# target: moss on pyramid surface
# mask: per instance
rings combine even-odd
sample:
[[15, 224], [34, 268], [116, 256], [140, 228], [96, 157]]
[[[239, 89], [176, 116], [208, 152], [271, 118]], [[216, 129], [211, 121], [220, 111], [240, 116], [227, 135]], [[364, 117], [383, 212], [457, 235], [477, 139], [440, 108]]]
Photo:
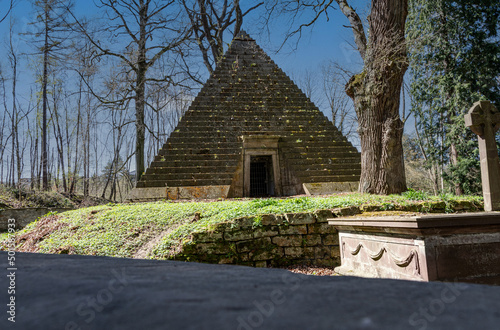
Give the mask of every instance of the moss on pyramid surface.
[[[360, 154], [327, 118], [257, 44], [249, 35], [242, 31], [235, 39], [171, 135], [128, 198], [132, 200], [195, 198], [243, 197], [249, 194], [250, 177], [255, 182], [254, 174], [250, 174], [253, 162], [260, 161], [265, 173], [261, 183], [269, 186], [266, 195], [291, 195], [314, 191], [329, 192], [323, 190], [351, 190], [356, 187], [360, 172]], [[249, 142], [254, 136], [259, 139], [245, 145], [245, 136]], [[269, 156], [269, 166], [261, 160]]]

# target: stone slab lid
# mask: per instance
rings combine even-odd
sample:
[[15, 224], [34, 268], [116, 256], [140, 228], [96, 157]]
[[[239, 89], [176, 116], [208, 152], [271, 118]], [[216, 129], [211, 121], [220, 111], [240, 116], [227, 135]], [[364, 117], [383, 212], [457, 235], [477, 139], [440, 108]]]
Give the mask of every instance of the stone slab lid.
[[328, 223], [338, 228], [353, 227], [405, 228], [426, 229], [426, 228], [449, 227], [475, 226], [494, 225], [500, 225], [500, 212], [474, 212], [476, 213], [444, 214], [414, 215], [415, 216], [401, 215], [374, 217], [365, 217], [359, 216], [328, 219]]

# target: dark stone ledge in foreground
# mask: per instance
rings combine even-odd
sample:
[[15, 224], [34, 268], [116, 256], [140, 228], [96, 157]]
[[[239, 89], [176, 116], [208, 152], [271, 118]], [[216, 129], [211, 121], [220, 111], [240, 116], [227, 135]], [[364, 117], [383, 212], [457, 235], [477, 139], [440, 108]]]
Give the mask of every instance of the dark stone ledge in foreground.
[[[295, 274], [279, 269], [259, 269], [240, 266], [215, 265], [169, 261], [141, 260], [68, 255], [51, 255], [16, 253], [15, 289], [16, 313], [16, 324], [7, 321], [8, 314], [2, 311], [0, 329], [254, 329], [470, 329], [474, 328], [489, 329], [497, 328], [500, 321], [500, 287], [458, 283], [430, 283], [349, 277], [319, 277]], [[3, 270], [0, 299], [5, 310], [8, 299], [7, 252], [0, 252]]]

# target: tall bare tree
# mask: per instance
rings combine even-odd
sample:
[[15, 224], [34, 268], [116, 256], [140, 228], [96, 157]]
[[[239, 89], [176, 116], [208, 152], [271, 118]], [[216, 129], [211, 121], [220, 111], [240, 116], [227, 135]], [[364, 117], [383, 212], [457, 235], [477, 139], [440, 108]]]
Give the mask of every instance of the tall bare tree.
[[102, 102], [107, 103], [111, 102], [124, 104], [130, 100], [135, 100], [135, 116], [136, 136], [135, 151], [136, 179], [139, 180], [145, 170], [145, 137], [146, 125], [145, 120], [146, 98], [146, 87], [148, 83], [161, 81], [172, 82], [174, 78], [170, 76], [149, 77], [150, 70], [160, 58], [181, 45], [190, 36], [191, 30], [187, 24], [183, 25], [180, 19], [180, 8], [177, 8], [174, 0], [165, 1], [155, 0], [100, 0], [97, 5], [105, 13], [107, 21], [106, 26], [100, 33], [107, 33], [110, 39], [110, 43], [105, 45], [102, 41], [94, 37], [82, 23], [78, 23], [81, 31], [97, 50], [96, 56], [105, 56], [114, 58], [124, 63], [128, 70], [127, 75], [132, 76], [129, 89], [124, 94], [123, 100], [115, 101], [109, 100], [102, 96], [99, 97]]
[[66, 20], [67, 14], [67, 9], [72, 7], [71, 0], [34, 0], [33, 3], [36, 15], [36, 24], [38, 29], [34, 36], [35, 40], [40, 46], [38, 47], [43, 59], [43, 67], [41, 79], [41, 84], [42, 94], [41, 98], [42, 106], [41, 162], [42, 170], [42, 190], [49, 190], [49, 175], [48, 168], [49, 164], [48, 145], [48, 101], [47, 90], [49, 81], [50, 67], [51, 63], [61, 59], [61, 52], [65, 46], [65, 42], [69, 37], [70, 27]]
[[12, 113], [11, 117], [12, 129], [11, 133], [12, 143], [12, 162], [17, 164], [17, 184], [19, 188], [21, 182], [22, 168], [21, 146], [19, 140], [19, 126], [24, 116], [23, 115], [18, 107], [17, 92], [18, 64], [18, 55], [13, 42], [13, 35], [14, 33], [13, 28], [14, 22], [12, 19], [10, 22], [8, 50], [8, 56], [12, 71]]

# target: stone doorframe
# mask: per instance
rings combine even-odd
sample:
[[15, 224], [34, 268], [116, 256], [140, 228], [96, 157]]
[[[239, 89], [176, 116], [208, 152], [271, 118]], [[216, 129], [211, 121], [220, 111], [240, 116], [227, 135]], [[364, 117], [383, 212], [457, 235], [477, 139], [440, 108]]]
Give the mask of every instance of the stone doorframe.
[[272, 156], [273, 180], [274, 178], [275, 192], [276, 196], [282, 196], [282, 189], [279, 159], [279, 136], [269, 135], [247, 135], [241, 137], [243, 142], [243, 191], [244, 197], [250, 197], [250, 165], [252, 156]]

